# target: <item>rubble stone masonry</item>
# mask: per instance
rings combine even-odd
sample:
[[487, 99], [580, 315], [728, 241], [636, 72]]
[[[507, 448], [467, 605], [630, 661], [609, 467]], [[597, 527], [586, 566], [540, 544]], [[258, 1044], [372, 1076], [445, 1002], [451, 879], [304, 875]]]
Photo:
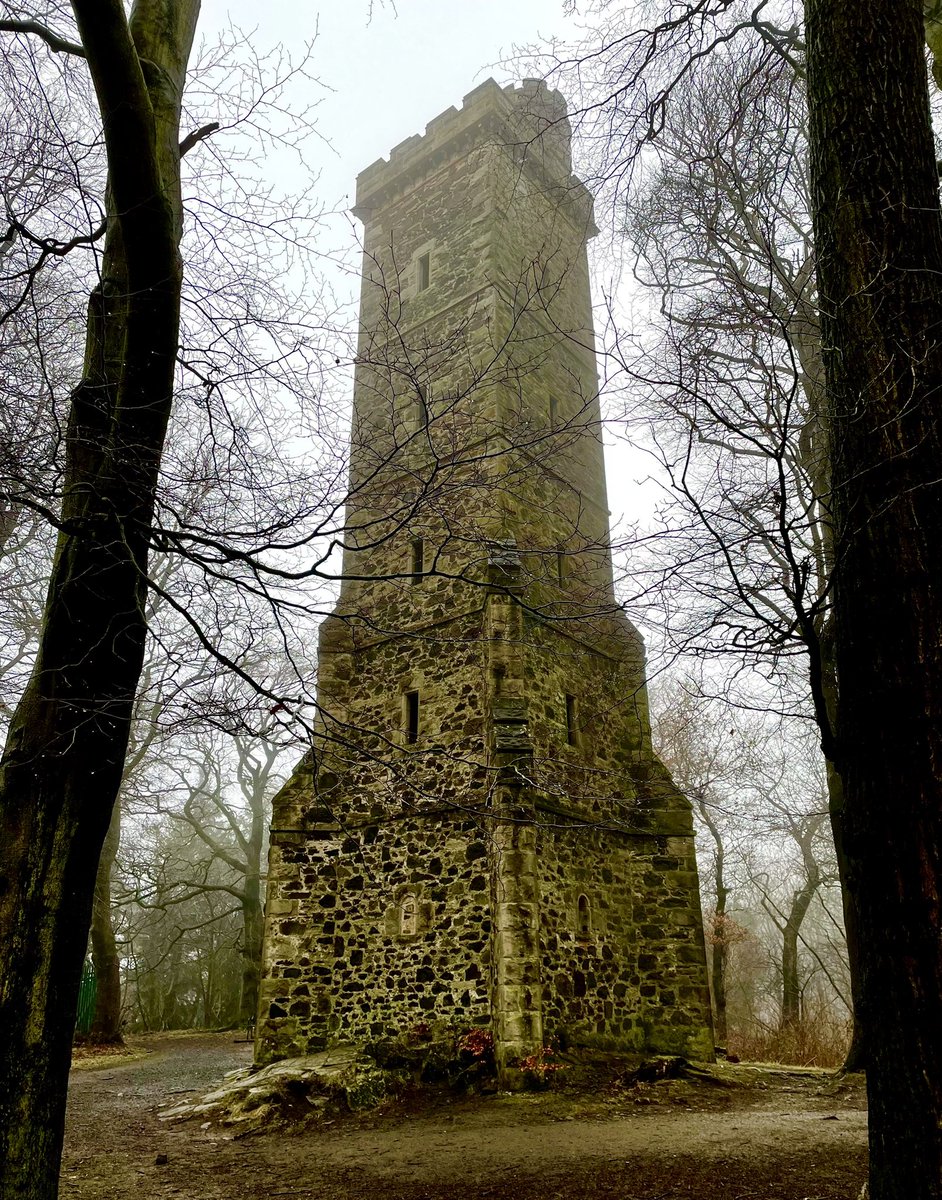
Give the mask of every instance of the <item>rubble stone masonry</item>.
[[364, 262], [342, 589], [320, 635], [315, 745], [274, 801], [257, 1053], [261, 1062], [342, 1042], [367, 1042], [419, 1029], [491, 1027], [502, 1077], [512, 1084], [517, 1063], [551, 1041], [712, 1056], [712, 1032], [690, 808], [651, 749], [643, 645], [614, 595], [586, 247], [593, 230], [591, 196], [572, 173], [563, 99], [536, 80], [505, 89], [490, 80], [359, 176], [355, 212], [364, 224]]

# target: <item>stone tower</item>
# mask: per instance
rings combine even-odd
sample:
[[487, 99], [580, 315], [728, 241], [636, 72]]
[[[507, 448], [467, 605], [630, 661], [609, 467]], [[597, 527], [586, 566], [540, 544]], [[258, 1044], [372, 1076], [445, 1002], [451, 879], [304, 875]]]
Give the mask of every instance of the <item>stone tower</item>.
[[490, 80], [358, 176], [355, 214], [364, 224], [364, 256], [342, 591], [320, 634], [315, 745], [274, 803], [257, 1052], [261, 1062], [345, 1041], [367, 1041], [437, 1024], [492, 1028], [505, 1082], [516, 1063], [557, 1036], [569, 1042], [712, 1056], [712, 1035], [690, 810], [650, 747], [642, 639], [615, 603], [586, 250], [594, 230], [591, 195], [571, 173], [570, 131], [562, 98], [538, 81], [504, 89]]

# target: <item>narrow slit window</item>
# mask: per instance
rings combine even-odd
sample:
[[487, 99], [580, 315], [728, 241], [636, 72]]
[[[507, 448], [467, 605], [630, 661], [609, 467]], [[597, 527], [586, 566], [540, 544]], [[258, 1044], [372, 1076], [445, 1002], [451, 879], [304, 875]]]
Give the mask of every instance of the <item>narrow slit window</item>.
[[585, 937], [590, 935], [591, 931], [591, 909], [589, 901], [586, 895], [582, 894], [578, 897], [577, 906], [577, 926], [579, 935]]
[[556, 396], [551, 394], [548, 399], [548, 412], [550, 425], [554, 428], [557, 423], [558, 415], [558, 404]]
[[565, 709], [567, 740], [568, 744], [574, 746], [578, 744], [577, 714], [577, 705], [575, 697], [567, 694], [565, 697]]
[[564, 552], [558, 551], [556, 555], [556, 566], [557, 582], [561, 585], [566, 581], [566, 556]]
[[411, 691], [404, 694], [406, 744], [413, 745], [418, 741], [419, 727], [419, 716], [420, 704], [418, 691]]
[[420, 582], [424, 573], [424, 539], [420, 538], [412, 539], [411, 546], [411, 581], [414, 585]]
[[417, 263], [417, 290], [421, 292], [427, 289], [430, 284], [430, 253], [425, 253], [418, 258]]

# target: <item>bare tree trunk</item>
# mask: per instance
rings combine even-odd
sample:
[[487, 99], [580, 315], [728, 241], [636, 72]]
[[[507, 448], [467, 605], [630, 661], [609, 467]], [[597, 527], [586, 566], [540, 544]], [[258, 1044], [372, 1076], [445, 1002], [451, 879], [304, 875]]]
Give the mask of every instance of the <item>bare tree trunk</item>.
[[767, 893], [763, 899], [763, 906], [782, 936], [780, 1027], [783, 1031], [798, 1024], [801, 1016], [801, 990], [798, 950], [803, 922], [815, 893], [821, 882], [821, 875], [814, 851], [814, 841], [826, 815], [818, 813], [803, 821], [793, 818], [788, 820], [788, 828], [801, 853], [804, 877], [800, 887], [796, 887], [786, 913]]
[[122, 1005], [120, 963], [114, 930], [111, 894], [111, 876], [120, 841], [121, 799], [115, 803], [112, 817], [102, 850], [95, 883], [91, 929], [92, 958], [95, 970], [96, 986], [95, 1012], [88, 1040], [100, 1044], [122, 1043], [121, 1020]]
[[809, 96], [816, 247], [828, 390], [835, 559], [834, 611], [839, 717], [834, 746], [825, 747], [844, 783], [841, 838], [857, 915], [862, 989], [860, 1014], [867, 1051], [871, 1200], [938, 1200], [942, 1195], [942, 964], [939, 897], [942, 893], [942, 646], [938, 635], [942, 624], [942, 518], [940, 397], [942, 393], [942, 224], [929, 107], [921, 0], [872, 0], [865, 5], [806, 0]]
[[[725, 923], [721, 920], [718, 928], [714, 928], [711, 950], [711, 987], [714, 1004], [714, 1021], [716, 1036], [719, 1045], [725, 1048], [728, 1040], [726, 983], [728, 960], [729, 944], [723, 927]], [[718, 918], [724, 918], [726, 911], [727, 889], [717, 890], [717, 903], [716, 914]]]
[[245, 1026], [257, 1016], [259, 978], [261, 963], [263, 928], [263, 907], [258, 873], [247, 875], [241, 902], [243, 925], [243, 941], [242, 950], [243, 964], [240, 1003], [240, 1023]]
[[783, 942], [782, 951], [782, 988], [781, 1021], [782, 1028], [798, 1025], [801, 1017], [801, 990], [798, 952], [800, 929], [809, 906], [820, 881], [816, 865], [814, 875], [807, 878], [803, 886], [794, 893], [787, 917], [782, 929]]
[[109, 165], [109, 226], [101, 285], [90, 298], [84, 376], [72, 396], [59, 536], [33, 674], [11, 722], [0, 770], [0, 843], [4, 848], [0, 900], [0, 929], [8, 952], [0, 965], [0, 1192], [6, 1200], [52, 1200], [56, 1198], [72, 1033], [99, 858], [122, 777], [134, 696], [143, 661], [147, 547], [162, 447], [171, 405], [179, 323], [180, 284], [179, 105], [199, 0], [137, 0], [129, 25], [121, 0], [74, 0], [73, 5], [101, 110]]
[[243, 793], [250, 800], [251, 826], [245, 842], [246, 867], [242, 898], [243, 932], [243, 971], [240, 1004], [240, 1022], [246, 1026], [257, 1017], [259, 981], [261, 966], [264, 919], [261, 879], [263, 850], [266, 822], [265, 796], [270, 774], [276, 755], [275, 748], [267, 744], [254, 762], [240, 745], [239, 775]]
[[725, 851], [720, 830], [709, 811], [709, 806], [699, 794], [695, 799], [698, 813], [706, 826], [714, 842], [714, 887], [716, 898], [715, 914], [711, 931], [710, 983], [714, 1009], [714, 1027], [717, 1043], [725, 1049], [728, 1035], [727, 1022], [726, 977], [729, 946], [726, 914], [729, 891], [725, 883]]
[[860, 958], [857, 911], [854, 896], [848, 882], [848, 865], [843, 842], [843, 825], [844, 805], [843, 786], [839, 773], [829, 758], [826, 762], [830, 821], [841, 888], [842, 906], [852, 1001], [852, 1036], [843, 1066], [843, 1071], [860, 1071], [865, 1069], [867, 1064], [867, 1053], [860, 1011], [862, 1000]]

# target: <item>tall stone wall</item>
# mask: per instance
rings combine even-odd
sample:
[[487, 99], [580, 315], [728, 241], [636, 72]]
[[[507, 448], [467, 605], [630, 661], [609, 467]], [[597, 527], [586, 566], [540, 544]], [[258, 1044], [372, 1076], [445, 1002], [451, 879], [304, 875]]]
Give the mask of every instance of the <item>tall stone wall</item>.
[[565, 1043], [685, 1054], [691, 1057], [712, 1057], [712, 1035], [703, 1018], [709, 1000], [703, 973], [704, 952], [700, 911], [695, 905], [696, 873], [691, 868], [684, 840], [564, 825], [557, 814], [555, 826], [548, 818], [541, 827], [538, 848], [542, 901], [542, 965], [544, 984], [544, 1023], [548, 1037], [559, 1036]]
[[[491, 922], [487, 852], [484, 831], [449, 808], [438, 813], [335, 830], [327, 837], [277, 841], [272, 857], [267, 917], [268, 927], [258, 1056], [262, 1060], [307, 1053], [336, 1041], [367, 1042], [438, 1023], [466, 1029], [488, 1023]], [[403, 925], [403, 913], [414, 904], [414, 920]]]

